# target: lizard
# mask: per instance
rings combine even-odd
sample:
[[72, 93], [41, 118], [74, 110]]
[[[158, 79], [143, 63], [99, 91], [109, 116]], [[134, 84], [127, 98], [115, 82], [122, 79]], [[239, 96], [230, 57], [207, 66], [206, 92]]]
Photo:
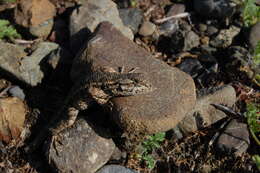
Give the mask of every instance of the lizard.
[[[134, 96], [132, 95], [144, 94], [152, 90], [152, 86], [144, 80], [144, 75], [141, 73], [137, 73], [132, 70], [126, 73], [121, 71], [117, 72], [110, 68], [97, 68], [96, 70], [86, 76], [82, 75], [78, 81], [72, 88], [70, 93], [66, 99], [64, 105], [54, 118], [52, 119], [50, 124], [45, 127], [38, 135], [29, 146], [25, 148], [25, 151], [33, 151], [38, 148], [43, 141], [49, 136], [55, 136], [62, 131], [67, 128], [73, 125], [80, 111], [88, 109], [93, 103], [97, 103], [103, 105], [107, 103], [111, 98], [115, 97]], [[85, 53], [83, 51], [83, 56]]]

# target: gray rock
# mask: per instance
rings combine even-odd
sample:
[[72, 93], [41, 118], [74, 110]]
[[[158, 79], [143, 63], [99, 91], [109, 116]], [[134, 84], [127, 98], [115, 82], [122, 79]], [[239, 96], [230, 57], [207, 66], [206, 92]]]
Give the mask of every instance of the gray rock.
[[126, 72], [136, 67], [138, 72], [144, 73], [147, 80], [153, 87], [153, 91], [149, 93], [145, 94], [127, 97], [119, 97], [111, 99], [112, 105], [112, 109], [111, 113], [115, 121], [126, 131], [132, 133], [138, 132], [147, 133], [155, 133], [168, 130], [175, 127], [193, 107], [196, 99], [194, 82], [190, 76], [176, 68], [172, 68], [163, 62], [155, 58], [149, 53], [125, 37], [108, 22], [103, 22], [96, 31], [92, 40], [88, 43], [86, 56], [77, 56], [72, 66], [71, 75], [73, 81], [76, 82], [79, 77], [89, 68], [89, 64], [86, 61], [86, 57], [92, 59], [92, 69], [100, 67], [106, 67], [116, 69], [120, 67], [124, 67]]
[[242, 154], [246, 151], [250, 144], [248, 128], [247, 129], [247, 124], [239, 122], [236, 120], [232, 120], [227, 126], [225, 130], [220, 136], [217, 142], [217, 147], [222, 151], [227, 152], [225, 151], [234, 152], [238, 156]]
[[18, 46], [7, 43], [0, 42], [0, 50], [5, 53], [3, 53], [0, 57], [0, 65], [1, 69], [2, 69], [10, 75], [10, 74], [16, 78], [28, 84], [28, 85], [35, 86], [39, 83], [40, 83], [44, 76], [43, 67], [42, 68], [43, 63], [43, 59], [47, 57], [47, 56], [50, 52], [58, 47], [58, 45], [54, 43], [47, 42], [43, 42], [39, 43], [33, 52], [30, 56], [26, 56], [25, 52], [24, 52], [22, 47], [18, 47]]
[[149, 36], [153, 34], [154, 33], [156, 29], [156, 25], [151, 22], [147, 21], [144, 21], [139, 29], [139, 32], [138, 33], [143, 36]]
[[221, 30], [219, 33], [215, 38], [210, 41], [210, 45], [217, 48], [226, 48], [231, 45], [233, 40], [236, 35], [238, 35], [241, 29], [240, 28], [233, 25], [231, 26], [229, 27], [231, 28]]
[[[232, 76], [234, 75], [238, 75], [239, 72], [242, 77], [242, 74], [247, 76], [250, 80], [254, 75], [255, 74], [260, 74], [260, 66], [256, 64], [252, 61], [252, 57], [247, 49], [244, 48], [239, 46], [233, 46], [228, 48], [228, 61], [225, 65], [226, 68], [228, 69], [232, 69], [233, 72], [232, 72], [228, 74]], [[234, 71], [238, 72], [234, 74]]]
[[22, 89], [18, 86], [13, 86], [7, 91], [12, 95], [10, 96], [21, 98], [19, 99], [23, 100], [25, 99], [25, 95]]
[[47, 150], [46, 154], [49, 161], [52, 166], [60, 172], [64, 172], [81, 173], [81, 172], [88, 173], [94, 173], [100, 168], [108, 161], [114, 150], [115, 146], [112, 140], [105, 137], [103, 137], [102, 130], [98, 129], [92, 129], [87, 122], [83, 119], [79, 119], [72, 128], [67, 129], [61, 132], [52, 143], [49, 141]]
[[223, 104], [231, 107], [235, 102], [236, 100], [236, 94], [234, 88], [231, 86], [224, 86], [224, 87], [208, 89], [204, 91], [201, 91], [201, 92], [198, 97], [196, 104], [193, 110], [187, 114], [185, 118], [178, 125], [184, 135], [190, 133], [188, 132], [193, 132], [199, 129], [201, 129], [210, 125], [227, 116], [224, 113], [213, 106], [211, 105], [212, 103], [217, 104]]
[[183, 50], [186, 51], [191, 50], [191, 49], [196, 47], [200, 45], [200, 38], [195, 32], [191, 31], [190, 31], [186, 33], [185, 37], [184, 48]]
[[105, 166], [95, 173], [137, 173], [137, 172], [131, 169], [129, 169], [119, 165], [107, 165]]
[[224, 18], [232, 16], [235, 12], [235, 5], [234, 3], [233, 5], [231, 0], [203, 0], [197, 1], [199, 0], [193, 0], [193, 3], [195, 11], [202, 16], [206, 18], [213, 18], [224, 19]]
[[[160, 25], [159, 29], [160, 35], [168, 36], [175, 32], [179, 27], [178, 26], [178, 19], [170, 19], [172, 20], [168, 20]], [[183, 13], [185, 10], [185, 6], [182, 4], [173, 4], [170, 8], [166, 15], [166, 17], [168, 17], [176, 15], [180, 13]]]
[[259, 22], [253, 26], [250, 31], [249, 40], [250, 45], [253, 50], [254, 50], [257, 44], [260, 40], [260, 31], [259, 33], [260, 29], [260, 22]]
[[90, 0], [82, 2], [82, 6], [81, 6], [76, 10], [73, 12], [70, 18], [70, 33], [72, 38], [71, 39], [71, 46], [74, 53], [78, 51], [84, 41], [85, 41], [86, 37], [89, 33], [94, 31], [98, 24], [102, 22], [103, 21], [108, 21], [112, 23], [116, 28], [122, 32], [124, 36], [125, 36], [131, 40], [133, 40], [133, 34], [131, 30], [125, 26], [119, 16], [119, 13], [115, 3], [113, 1], [109, 0]]
[[217, 33], [218, 31], [218, 29], [217, 28], [213, 26], [209, 26], [207, 29], [207, 33], [210, 37], [211, 36]]
[[136, 8], [129, 8], [125, 9], [119, 9], [119, 13], [120, 17], [122, 20], [125, 26], [129, 27], [135, 35], [138, 31], [138, 28], [141, 23], [143, 19], [143, 15], [141, 10]]

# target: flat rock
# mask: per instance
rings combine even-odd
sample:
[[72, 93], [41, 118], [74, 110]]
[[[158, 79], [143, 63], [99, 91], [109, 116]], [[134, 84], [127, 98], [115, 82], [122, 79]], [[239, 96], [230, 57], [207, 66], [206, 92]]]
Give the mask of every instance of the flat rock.
[[20, 47], [12, 44], [1, 42], [0, 43], [0, 48], [1, 52], [5, 52], [4, 53], [0, 55], [0, 68], [9, 75], [11, 74], [13, 76], [21, 81], [26, 83], [27, 84], [32, 86], [36, 86], [39, 82], [40, 83], [44, 76], [43, 65], [43, 61], [51, 51], [56, 49], [59, 46], [57, 44], [48, 42], [43, 42], [39, 43], [33, 52], [30, 56], [26, 56], [26, 54], [23, 47]]
[[246, 151], [250, 144], [248, 128], [247, 129], [247, 124], [239, 122], [236, 120], [232, 120], [227, 126], [223, 133], [220, 136], [217, 142], [217, 147], [222, 151], [236, 152], [235, 153], [236, 155], [240, 155]]
[[48, 159], [50, 163], [58, 172], [85, 173], [94, 173], [106, 163], [109, 159], [114, 151], [115, 145], [112, 140], [101, 136], [99, 136], [99, 131], [97, 134], [96, 129], [92, 129], [88, 123], [84, 119], [80, 119], [76, 121], [73, 127], [65, 130], [60, 133], [51, 145], [49, 140], [48, 146], [48, 150], [46, 153]]
[[93, 62], [91, 63], [94, 69], [98, 67], [107, 67], [117, 69], [123, 66], [126, 72], [134, 68], [138, 68], [135, 72], [140, 72], [144, 74], [148, 81], [154, 88], [152, 92], [144, 94], [126, 97], [119, 97], [111, 99], [112, 105], [112, 115], [114, 120], [125, 130], [129, 132], [155, 133], [168, 130], [176, 126], [193, 107], [195, 103], [196, 98], [194, 82], [190, 76], [176, 68], [172, 68], [162, 61], [155, 58], [148, 52], [125, 37], [111, 24], [107, 22], [102, 22], [96, 31], [94, 37], [88, 43], [86, 56], [77, 56], [72, 66], [71, 75], [73, 81], [76, 82], [79, 76], [82, 76], [89, 67], [86, 57], [90, 58]]
[[110, 22], [127, 37], [132, 40], [133, 40], [133, 34], [131, 30], [125, 26], [124, 25], [120, 17], [119, 18], [119, 13], [116, 5], [113, 1], [109, 0], [90, 0], [82, 2], [82, 4], [78, 9], [73, 12], [70, 18], [70, 33], [72, 38], [71, 40], [71, 44], [72, 48], [76, 53], [77, 51], [79, 46], [81, 46], [84, 41], [85, 41], [86, 37], [86, 35], [90, 33], [88, 32], [93, 32], [97, 26], [97, 25], [103, 21], [108, 21]]
[[119, 165], [107, 165], [105, 166], [95, 173], [137, 173], [137, 172], [131, 169], [129, 169]]
[[23, 129], [25, 118], [25, 117], [27, 111], [26, 107], [22, 100], [16, 97], [10, 97], [6, 98], [1, 98], [0, 101], [0, 140], [4, 141], [4, 142], [8, 143], [13, 139], [18, 139]]
[[55, 6], [48, 0], [20, 0], [17, 5], [15, 9], [15, 16], [14, 16], [16, 23], [25, 27], [29, 28], [30, 31], [33, 35], [41, 37], [47, 37], [51, 30], [53, 25], [53, 17], [55, 16], [56, 12]]
[[236, 101], [236, 94], [234, 88], [228, 85], [223, 87], [217, 88], [208, 89], [204, 91], [201, 91], [201, 93], [196, 102], [196, 104], [193, 110], [187, 114], [185, 118], [178, 125], [178, 126], [184, 134], [186, 134], [190, 132], [193, 132], [199, 129], [204, 128], [212, 124], [225, 117], [227, 117], [225, 113], [217, 109], [213, 106], [210, 104], [221, 104], [226, 105], [231, 107]]

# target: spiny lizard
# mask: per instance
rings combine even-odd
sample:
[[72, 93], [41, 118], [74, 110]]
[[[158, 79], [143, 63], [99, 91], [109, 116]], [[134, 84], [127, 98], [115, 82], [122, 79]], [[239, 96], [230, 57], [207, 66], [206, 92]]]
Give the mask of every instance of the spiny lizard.
[[71, 91], [67, 98], [63, 107], [54, 118], [49, 125], [48, 125], [41, 131], [33, 142], [24, 150], [29, 151], [33, 151], [49, 136], [54, 136], [63, 130], [71, 126], [75, 121], [78, 115], [79, 111], [85, 110], [95, 102], [102, 105], [106, 104], [111, 98], [116, 97], [131, 96], [140, 94], [144, 94], [151, 91], [152, 89], [151, 85], [146, 82], [143, 74], [139, 73], [129, 72], [125, 73], [112, 71], [111, 69], [100, 69], [102, 68], [96, 70], [90, 74], [81, 78], [77, 84], [73, 86]]

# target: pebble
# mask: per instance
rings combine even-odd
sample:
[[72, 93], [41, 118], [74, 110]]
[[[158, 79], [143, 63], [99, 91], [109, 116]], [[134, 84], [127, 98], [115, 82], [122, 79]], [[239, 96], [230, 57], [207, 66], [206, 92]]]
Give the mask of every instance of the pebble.
[[151, 22], [147, 21], [143, 22], [140, 28], [138, 33], [143, 36], [148, 36], [152, 35], [155, 31], [156, 29], [156, 25]]
[[22, 89], [18, 86], [12, 86], [8, 91], [11, 96], [20, 98], [20, 99], [24, 101], [25, 97], [25, 95]]

